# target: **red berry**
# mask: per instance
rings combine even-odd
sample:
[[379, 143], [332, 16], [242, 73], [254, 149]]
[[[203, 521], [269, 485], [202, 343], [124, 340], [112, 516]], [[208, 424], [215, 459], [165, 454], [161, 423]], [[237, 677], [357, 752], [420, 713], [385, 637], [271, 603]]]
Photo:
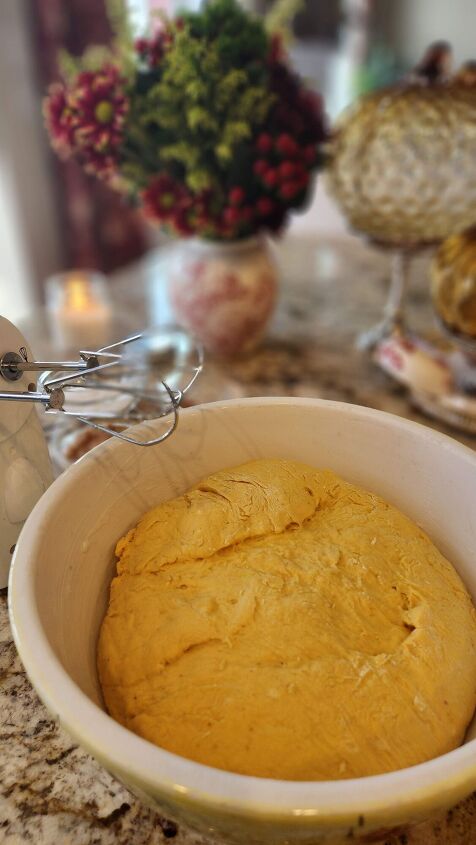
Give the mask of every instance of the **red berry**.
[[299, 166], [293, 162], [289, 161], [284, 161], [279, 167], [279, 175], [283, 180], [289, 179], [296, 175], [297, 171], [299, 170]]
[[244, 190], [240, 187], [235, 187], [230, 190], [228, 198], [231, 205], [238, 206], [242, 203], [245, 198], [245, 194]]
[[258, 212], [261, 217], [266, 217], [272, 214], [274, 210], [275, 206], [271, 199], [267, 197], [262, 197], [264, 198], [259, 199], [256, 206]]
[[190, 223], [186, 214], [180, 212], [175, 215], [171, 222], [174, 227], [179, 234], [186, 236], [192, 234], [193, 228]]
[[284, 156], [287, 156], [291, 158], [297, 156], [300, 151], [298, 146], [291, 136], [287, 134], [281, 134], [278, 138], [276, 144], [276, 148], [279, 153]]
[[272, 149], [273, 143], [272, 139], [270, 135], [266, 133], [261, 133], [258, 138], [256, 143], [256, 147], [260, 152], [265, 153], [269, 152]]
[[223, 219], [226, 224], [231, 226], [236, 225], [240, 221], [241, 217], [241, 212], [238, 208], [234, 207], [226, 207], [223, 213]]
[[244, 206], [240, 211], [240, 222], [246, 224], [251, 222], [253, 218], [254, 214], [253, 213], [253, 209], [249, 206]]
[[222, 220], [216, 222], [214, 227], [217, 234], [226, 237], [231, 236], [233, 232], [233, 227], [231, 227]]
[[283, 48], [282, 39], [280, 35], [276, 34], [271, 37], [271, 48], [269, 54], [268, 61], [271, 65], [283, 58], [283, 54], [284, 52]]
[[253, 170], [256, 176], [262, 176], [267, 171], [269, 166], [267, 161], [263, 159], [258, 159], [253, 166]]
[[279, 192], [281, 196], [285, 199], [292, 199], [299, 193], [301, 189], [301, 183], [294, 181], [292, 182], [287, 182], [282, 185]]
[[296, 163], [294, 173], [292, 179], [285, 180], [287, 181], [307, 182], [309, 178], [309, 173], [304, 164]]
[[311, 144], [305, 147], [303, 153], [304, 159], [307, 164], [312, 165], [316, 162], [317, 152], [315, 146]]
[[309, 172], [305, 171], [297, 177], [295, 181], [299, 184], [300, 188], [303, 189], [307, 187], [309, 183], [311, 176]]
[[145, 54], [148, 51], [149, 45], [148, 41], [144, 38], [138, 38], [135, 42], [135, 48], [137, 52], [141, 54]]
[[263, 175], [263, 181], [268, 188], [274, 188], [278, 182], [278, 171], [269, 167]]
[[321, 96], [316, 92], [306, 91], [302, 93], [301, 98], [303, 108], [307, 111], [309, 111], [314, 114], [320, 114], [322, 111], [322, 105], [323, 105]]

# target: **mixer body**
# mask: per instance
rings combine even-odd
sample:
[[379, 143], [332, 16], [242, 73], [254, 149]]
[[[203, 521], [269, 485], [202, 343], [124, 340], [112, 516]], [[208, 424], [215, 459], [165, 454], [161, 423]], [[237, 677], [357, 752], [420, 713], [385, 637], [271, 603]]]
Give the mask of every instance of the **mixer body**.
[[[54, 478], [45, 437], [39, 419], [37, 407], [31, 402], [0, 401], [0, 589], [7, 586], [9, 568], [15, 545], [25, 520], [36, 503]], [[23, 336], [12, 323], [0, 316], [0, 360], [5, 352], [13, 351], [31, 361], [31, 352]], [[0, 375], [0, 386], [19, 392], [27, 391], [32, 381], [32, 373], [24, 373], [17, 381], [7, 383]]]

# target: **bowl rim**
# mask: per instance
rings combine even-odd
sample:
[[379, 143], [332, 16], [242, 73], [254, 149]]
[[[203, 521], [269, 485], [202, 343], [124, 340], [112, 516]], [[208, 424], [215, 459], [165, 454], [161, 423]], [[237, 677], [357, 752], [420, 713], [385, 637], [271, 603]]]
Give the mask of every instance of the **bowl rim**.
[[[278, 821], [291, 820], [331, 826], [356, 823], [357, 819], [388, 822], [389, 814], [399, 818], [406, 813], [423, 813], [432, 805], [449, 806], [476, 788], [476, 739], [430, 761], [390, 773], [338, 781], [283, 781], [237, 774], [203, 765], [160, 748], [124, 728], [84, 694], [70, 677], [54, 653], [41, 626], [34, 594], [35, 548], [44, 531], [43, 522], [55, 500], [65, 497], [77, 478], [90, 472], [91, 452], [124, 449], [121, 441], [112, 439], [95, 447], [56, 479], [37, 503], [25, 524], [15, 550], [10, 571], [8, 600], [10, 617], [15, 644], [30, 680], [43, 702], [63, 728], [107, 768], [133, 782], [180, 802], [239, 815]], [[244, 406], [287, 405], [333, 410], [364, 421], [370, 420], [390, 429], [406, 429], [469, 462], [476, 468], [476, 454], [468, 447], [424, 425], [386, 412], [337, 401], [288, 397], [259, 397], [227, 400], [186, 408], [180, 413], [189, 416]], [[161, 424], [159, 420], [142, 424], [148, 426]]]

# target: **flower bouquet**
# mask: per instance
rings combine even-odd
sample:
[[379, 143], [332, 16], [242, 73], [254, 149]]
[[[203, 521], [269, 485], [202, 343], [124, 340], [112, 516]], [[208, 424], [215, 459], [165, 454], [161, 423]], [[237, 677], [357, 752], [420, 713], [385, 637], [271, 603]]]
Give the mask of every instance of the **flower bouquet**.
[[[211, 0], [197, 12], [161, 19], [155, 33], [134, 42], [124, 22], [112, 50], [92, 49], [79, 61], [64, 61], [63, 80], [50, 88], [44, 107], [47, 127], [55, 150], [63, 157], [76, 157], [83, 167], [140, 206], [147, 217], [170, 233], [221, 244], [221, 263], [225, 262], [225, 245], [267, 233], [280, 233], [290, 211], [305, 206], [312, 176], [321, 163], [320, 147], [326, 135], [320, 97], [306, 88], [289, 66], [280, 38], [268, 32], [265, 22], [247, 13], [235, 0]], [[200, 258], [198, 277], [194, 282], [202, 291], [214, 288]], [[174, 302], [182, 323], [185, 295], [183, 289]], [[222, 304], [228, 297], [223, 290]]]

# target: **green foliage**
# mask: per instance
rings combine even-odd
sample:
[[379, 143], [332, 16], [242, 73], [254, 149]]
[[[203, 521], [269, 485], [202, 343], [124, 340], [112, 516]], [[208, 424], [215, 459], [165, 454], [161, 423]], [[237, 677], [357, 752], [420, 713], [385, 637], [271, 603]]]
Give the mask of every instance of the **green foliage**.
[[135, 74], [135, 63], [134, 40], [124, 0], [106, 0], [107, 11], [113, 37], [110, 46], [104, 45], [90, 45], [80, 57], [73, 56], [66, 49], [61, 49], [58, 53], [58, 62], [61, 75], [69, 85], [81, 71], [97, 72], [106, 64], [114, 64], [120, 66], [122, 75], [130, 80]]
[[80, 72], [81, 68], [80, 59], [74, 57], [65, 49], [59, 49], [57, 56], [58, 65], [61, 76], [67, 84], [71, 83], [76, 75]]
[[82, 71], [98, 72], [105, 64], [112, 62], [113, 56], [112, 49], [104, 45], [92, 45], [85, 51], [81, 57], [75, 57], [65, 50], [59, 51], [58, 60], [61, 74], [66, 81], [70, 82]]
[[106, 0], [106, 7], [109, 20], [116, 44], [125, 48], [133, 49], [134, 39], [131, 25], [127, 11], [125, 0]]
[[303, 0], [276, 0], [267, 13], [265, 19], [265, 26], [267, 31], [272, 34], [280, 34], [284, 41], [291, 41], [291, 32], [292, 22], [297, 13], [303, 9], [305, 4]]
[[268, 44], [268, 39], [261, 20], [253, 18], [240, 7], [235, 0], [216, 0], [204, 4], [200, 11], [183, 15], [183, 19], [192, 39], [213, 44], [222, 65], [226, 68], [245, 66], [249, 63], [260, 59], [265, 61]]
[[127, 78], [132, 78], [135, 74], [135, 64], [134, 37], [130, 20], [127, 11], [126, 0], [106, 0], [106, 7], [110, 24], [113, 34], [112, 53], [119, 61], [123, 75]]
[[174, 29], [172, 45], [165, 51], [159, 70], [150, 70], [149, 86], [138, 78], [142, 96], [131, 96], [131, 108], [126, 127], [126, 136], [146, 132], [155, 153], [148, 164], [144, 164], [144, 179], [163, 164], [175, 166], [177, 173], [194, 193], [209, 187], [219, 191], [226, 188], [226, 173], [239, 146], [251, 139], [265, 120], [274, 100], [269, 90], [269, 80], [266, 59], [269, 42], [262, 23], [246, 14], [234, 0], [214, 0], [197, 13], [184, 14], [182, 26]]
[[[301, 206], [305, 200], [311, 172], [317, 166], [317, 146], [325, 134], [318, 107], [286, 65], [278, 44], [269, 33], [278, 30], [281, 35], [303, 0], [277, 0], [265, 23], [242, 8], [237, 0], [206, 0], [198, 12], [186, 12], [171, 21], [161, 16], [161, 26], [135, 44], [123, 0], [105, 0], [114, 35], [111, 46], [91, 46], [80, 59], [63, 52], [59, 60], [66, 86], [53, 90], [47, 104], [48, 126], [57, 149], [77, 157], [82, 163], [122, 193], [128, 201], [140, 203], [149, 217], [185, 236], [194, 232], [212, 238], [244, 237], [263, 228], [276, 232], [282, 227], [287, 210]], [[67, 105], [80, 89], [87, 107], [76, 114], [79, 127], [71, 137], [71, 117]], [[97, 142], [106, 136], [112, 140], [107, 160], [98, 153]], [[81, 121], [86, 122], [91, 149], [78, 142]], [[94, 74], [102, 70], [111, 87], [95, 86]], [[92, 73], [78, 86], [77, 76], [82, 70]]]

